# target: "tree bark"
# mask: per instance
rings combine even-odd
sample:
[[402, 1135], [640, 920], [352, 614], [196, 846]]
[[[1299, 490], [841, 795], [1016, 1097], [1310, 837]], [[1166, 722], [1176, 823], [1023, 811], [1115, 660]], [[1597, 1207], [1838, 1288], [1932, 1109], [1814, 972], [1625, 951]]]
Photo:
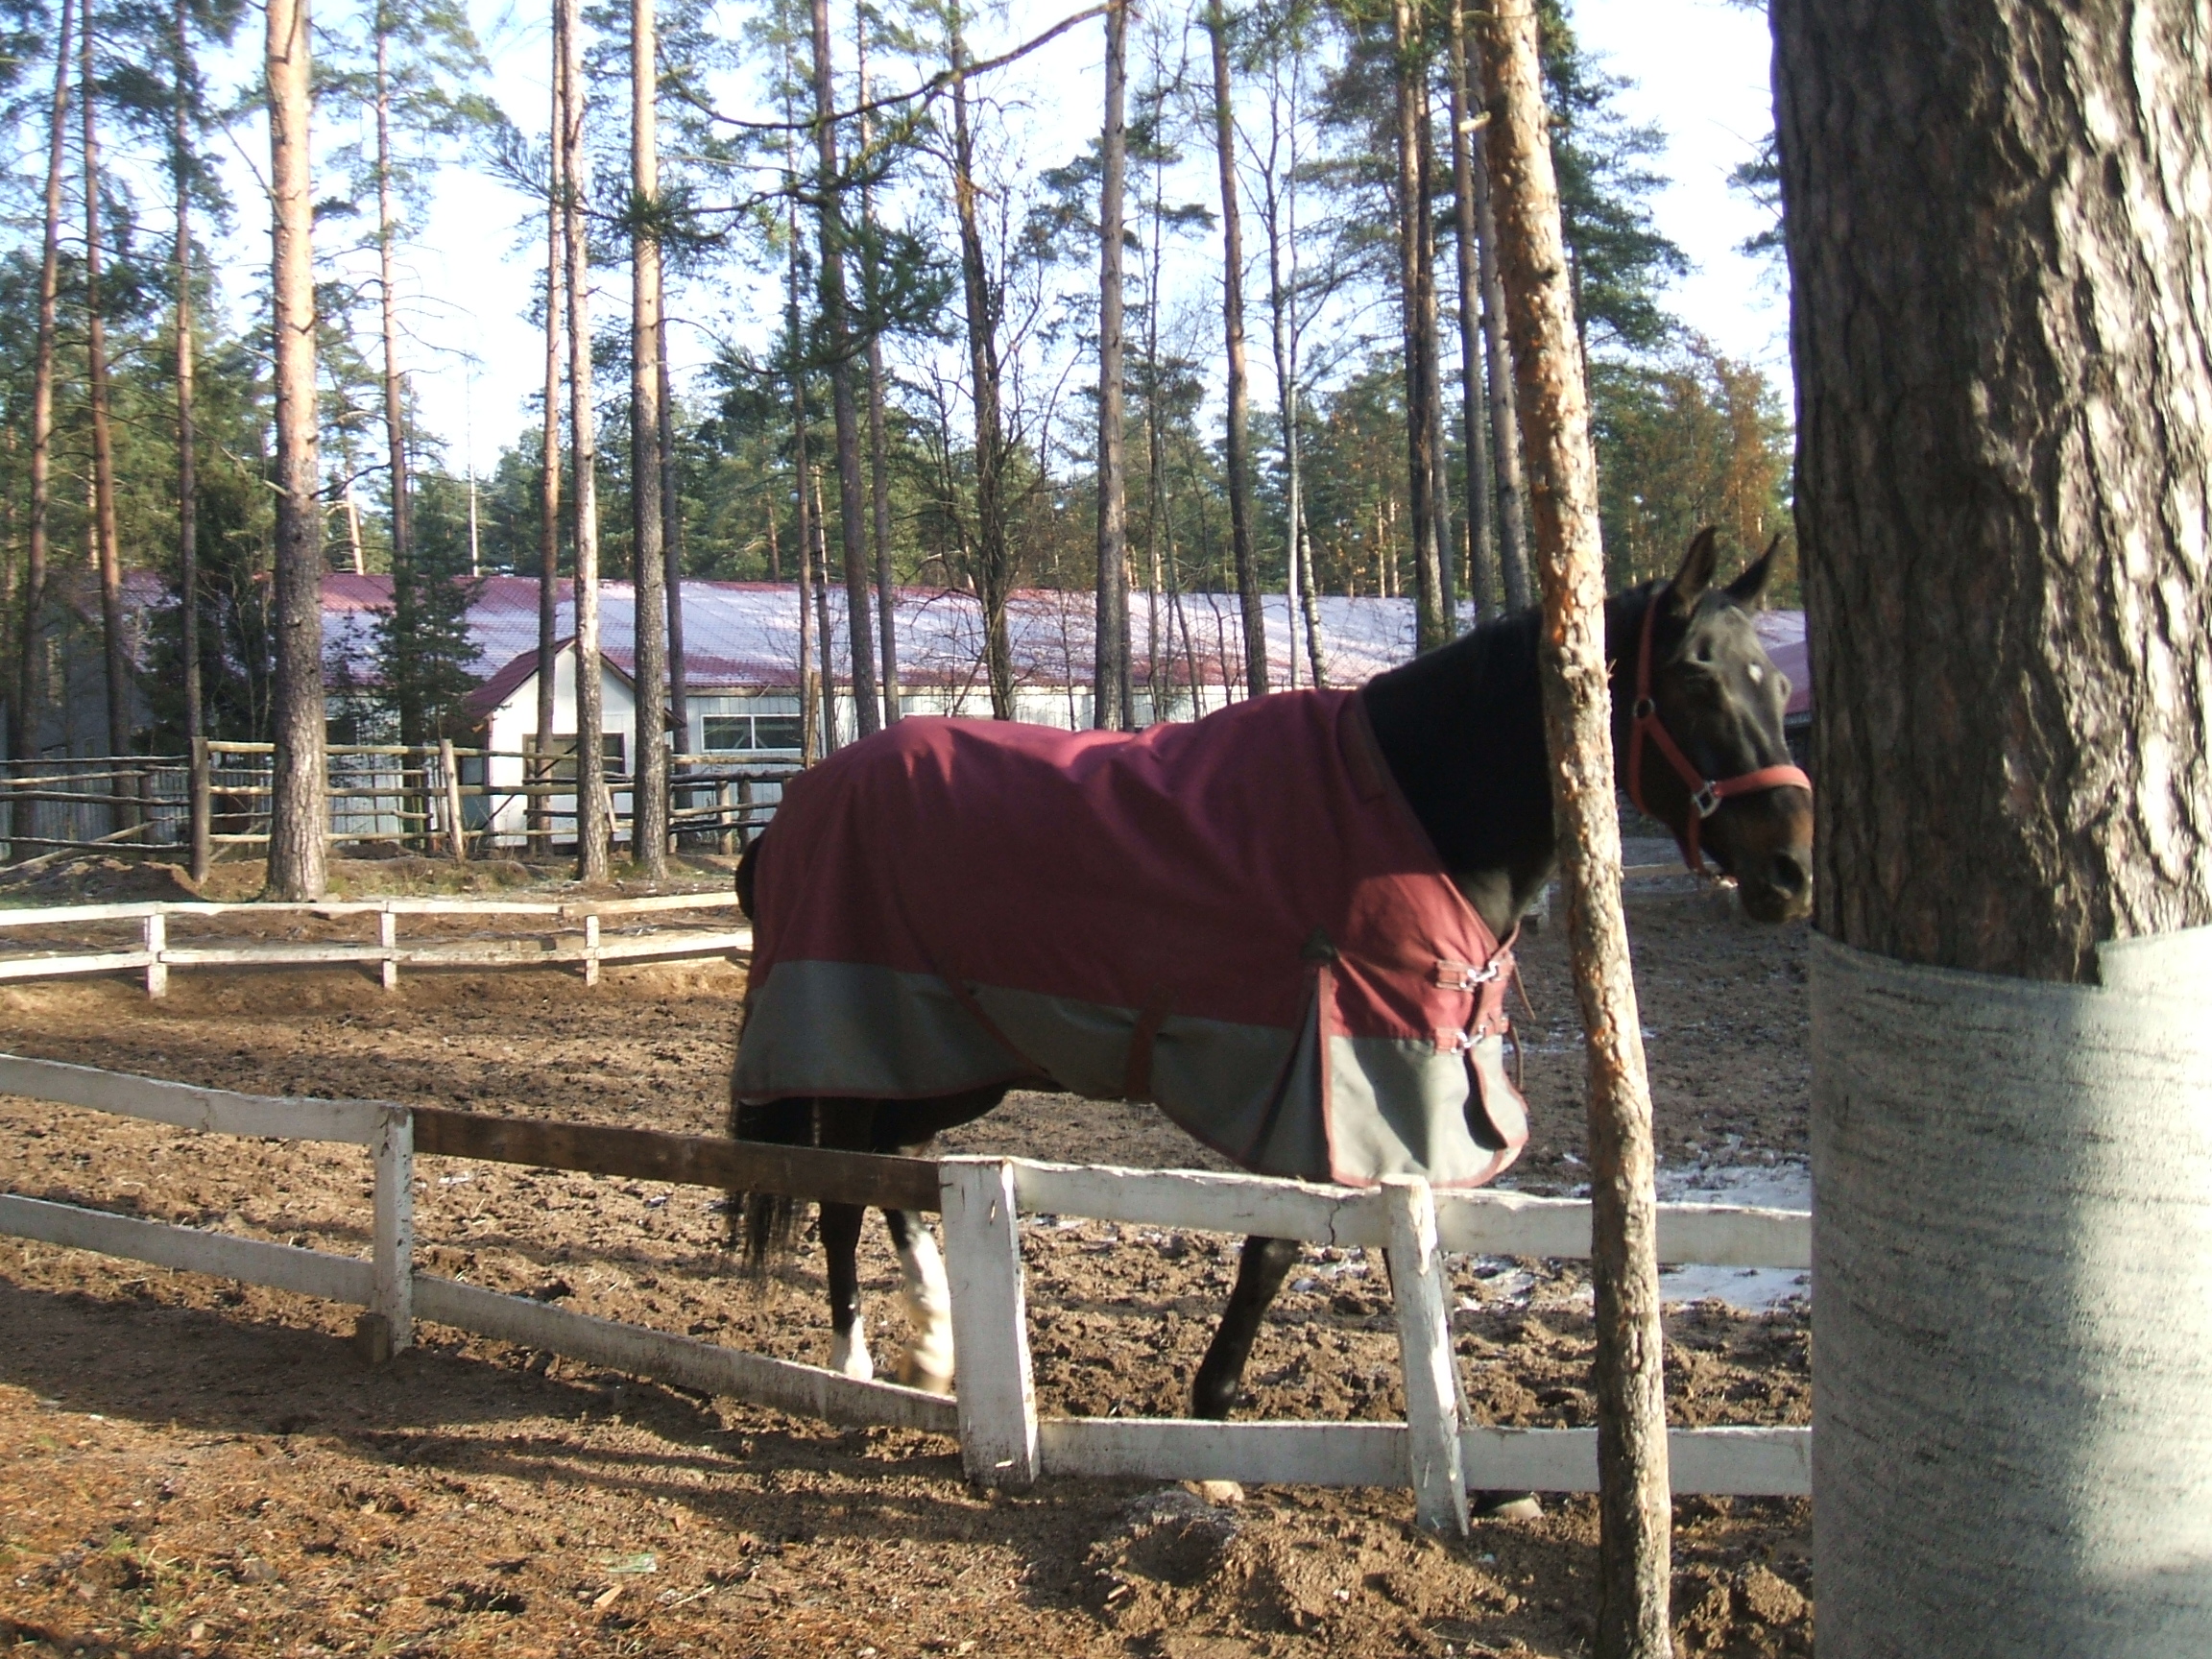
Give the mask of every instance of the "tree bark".
[[[806, 389], [806, 364], [801, 302], [803, 269], [799, 208], [800, 175], [790, 98], [785, 97], [785, 177], [787, 250], [785, 330], [793, 423], [793, 480], [798, 564], [799, 636], [798, 669], [802, 733], [801, 764], [809, 767], [824, 757], [818, 700], [819, 661], [827, 659], [827, 638], [817, 648], [813, 634], [812, 519]], [[787, 85], [794, 80], [789, 47], [785, 47], [784, 79]], [[771, 523], [771, 555], [775, 547]]]
[[665, 299], [665, 263], [661, 274], [661, 297], [657, 308], [660, 405], [660, 445], [669, 672], [669, 719], [679, 748], [689, 751], [688, 690], [683, 604], [685, 536], [673, 396], [667, 344], [668, 320]]
[[[420, 577], [414, 559], [410, 472], [407, 454], [403, 383], [398, 359], [396, 281], [397, 226], [390, 125], [389, 36], [393, 19], [381, 3], [374, 12], [374, 94], [383, 416], [388, 462], [394, 634], [399, 661], [395, 692], [401, 745], [419, 747], [430, 740], [420, 675], [421, 625]], [[410, 798], [409, 805], [427, 805], [427, 793]]]
[[1431, 400], [1434, 392], [1426, 375], [1431, 360], [1424, 325], [1424, 261], [1423, 206], [1427, 193], [1422, 176], [1421, 54], [1411, 0], [1393, 0], [1394, 89], [1399, 277], [1407, 441], [1409, 528], [1416, 580], [1416, 647], [1424, 652], [1447, 639], [1435, 552], [1433, 490], [1436, 474]]
[[1014, 686], [1007, 608], [1012, 586], [1012, 561], [1006, 531], [1003, 467], [1005, 456], [1001, 412], [1002, 372], [998, 338], [1000, 301], [992, 289], [978, 218], [973, 135], [965, 77], [965, 40], [956, 23], [952, 33], [953, 180], [975, 427], [977, 552], [984, 619], [986, 664], [994, 719], [1015, 719]]
[[843, 207], [844, 185], [839, 174], [829, 0], [812, 0], [813, 44], [821, 305], [827, 327], [840, 507], [841, 550], [847, 601], [850, 670], [859, 737], [878, 732], [880, 724], [872, 638], [866, 494], [854, 377], [852, 325], [845, 272]]
[[[173, 134], [173, 172], [176, 197], [175, 315], [177, 399], [178, 547], [185, 735], [188, 743], [204, 735], [200, 649], [196, 440], [194, 399], [195, 348], [191, 296], [190, 132], [193, 77], [187, 0], [176, 0], [172, 15], [176, 87]], [[204, 868], [193, 868], [194, 880], [204, 878]]]
[[1485, 484], [1487, 447], [1484, 439], [1485, 396], [1481, 359], [1480, 280], [1473, 132], [1470, 127], [1464, 0], [1450, 0], [1450, 132], [1454, 184], [1454, 219], [1462, 402], [1462, 439], [1465, 457], [1465, 557], [1477, 622], [1498, 608], [1499, 586], [1490, 560], [1493, 505]]
[[328, 824], [321, 604], [323, 569], [317, 409], [316, 304], [311, 239], [313, 201], [309, 140], [311, 103], [309, 0], [269, 0], [266, 10], [266, 82], [268, 89], [274, 253], [272, 282], [276, 407], [275, 672], [272, 711], [275, 757], [267, 887], [272, 899], [299, 902], [323, 899], [326, 885]]
[[[10, 709], [9, 754], [17, 764], [36, 758], [46, 687], [42, 662], [43, 618], [50, 548], [51, 475], [55, 345], [58, 318], [59, 252], [66, 131], [72, 63], [73, 0], [61, 0], [51, 107], [34, 374], [30, 468], [31, 504], [21, 604], [15, 687]], [[11, 809], [12, 858], [32, 855], [12, 838], [33, 834], [35, 803], [17, 798]]]
[[1789, 0], [1776, 8], [1776, 89], [1800, 413], [1797, 523], [1815, 679], [1817, 926], [1857, 949], [1915, 962], [2032, 979], [2093, 982], [2098, 943], [2212, 923], [2211, 584], [2204, 548], [2212, 450], [2200, 411], [2212, 405], [2212, 240], [2200, 211], [2172, 193], [2207, 164], [2202, 20], [2174, 5], [2070, 20], [2043, 0], [1988, 0], [1958, 14], [1882, 2], [1849, 17]]
[[1501, 583], [1504, 607], [1511, 612], [1525, 611], [1533, 601], [1528, 562], [1528, 537], [1525, 479], [1505, 299], [1497, 253], [1497, 231], [1484, 136], [1488, 103], [1485, 72], [1479, 52], [1470, 52], [1467, 61], [1468, 100], [1476, 126], [1472, 133], [1472, 177], [1477, 234], [1489, 429]]
[[[896, 723], [902, 715], [898, 665], [896, 603], [897, 588], [893, 557], [886, 397], [887, 386], [880, 327], [872, 314], [867, 326], [868, 457], [880, 654], [879, 668], [884, 724]], [[866, 11], [854, 8], [856, 58], [861, 113], [859, 133], [862, 156], [867, 156], [874, 143], [874, 118], [865, 110], [872, 98], [867, 56]], [[879, 272], [872, 183], [862, 184], [865, 260], [864, 283], [872, 313], [878, 301]]]
[[1588, 1073], [1600, 1521], [1597, 1652], [1603, 1659], [1661, 1659], [1671, 1651], [1669, 1612], [1671, 1505], [1663, 1377], [1651, 1107], [1621, 896], [1621, 859], [1604, 612], [1604, 573], [1585, 387], [1575, 337], [1557, 195], [1543, 100], [1534, 9], [1485, 14], [1479, 29], [1491, 94], [1488, 153], [1527, 455], [1530, 464], [1544, 609], [1540, 657], [1569, 944], [1583, 1019]]
[[595, 884], [608, 879], [611, 832], [606, 783], [599, 604], [599, 528], [597, 520], [595, 421], [589, 298], [589, 257], [585, 196], [589, 180], [584, 120], [586, 105], [578, 0], [556, 0], [557, 29], [564, 44], [563, 76], [567, 94], [563, 108], [565, 258], [575, 558], [575, 636], [577, 734], [575, 763], [579, 880]]
[[1123, 361], [1123, 204], [1126, 149], [1127, 0], [1110, 0], [1107, 14], [1100, 202], [1100, 275], [1096, 576], [1096, 627], [1094, 643], [1094, 725], [1099, 729], [1127, 730], [1134, 725], [1128, 610]]
[[828, 597], [830, 576], [826, 513], [818, 471], [809, 477], [813, 539], [803, 552], [813, 563], [817, 575], [814, 591], [821, 655], [822, 748], [825, 755], [833, 754], [840, 745], [834, 663], [834, 640]]
[[632, 349], [632, 471], [637, 753], [633, 762], [633, 859], [641, 862], [649, 880], [664, 880], [668, 874], [669, 808], [667, 726], [667, 601], [662, 457], [661, 268], [657, 119], [658, 69], [654, 0], [631, 0], [633, 281]]
[[[100, 210], [101, 178], [93, 75], [94, 63], [92, 15], [86, 0], [79, 41], [85, 222], [84, 298], [87, 327], [87, 385], [94, 465], [94, 532], [100, 586], [108, 749], [117, 758], [131, 754], [132, 746], [132, 691], [133, 679], [122, 603], [114, 463], [103, 289], [104, 262]], [[112, 781], [111, 829], [121, 830], [139, 822], [134, 779], [118, 775]]]
[[1432, 181], [1436, 174], [1433, 131], [1433, 113], [1426, 53], [1422, 56], [1418, 115], [1420, 197], [1418, 221], [1420, 255], [1423, 380], [1428, 390], [1429, 449], [1432, 473], [1429, 559], [1434, 564], [1438, 611], [1446, 638], [1458, 633], [1456, 564], [1452, 531], [1449, 455], [1443, 406], [1440, 313], [1436, 280], [1437, 252]]
[[[531, 781], [543, 786], [553, 781], [552, 743], [557, 718], [558, 601], [561, 510], [561, 394], [565, 310], [566, 69], [565, 15], [555, 7], [551, 73], [552, 90], [549, 140], [546, 256], [545, 338], [540, 496], [540, 567], [535, 759], [530, 768]], [[543, 842], [525, 839], [532, 852], [550, 845], [550, 796], [533, 793], [528, 800], [526, 829], [544, 835]]]
[[1249, 397], [1243, 306], [1241, 217], [1236, 161], [1227, 17], [1221, 0], [1209, 0], [1207, 26], [1211, 39], [1214, 100], [1214, 114], [1221, 199], [1224, 259], [1222, 308], [1227, 372], [1225, 460], [1230, 511], [1233, 562], [1242, 615], [1247, 692], [1255, 698], [1268, 693], [1268, 660], [1265, 622], [1254, 548], [1249, 447]]

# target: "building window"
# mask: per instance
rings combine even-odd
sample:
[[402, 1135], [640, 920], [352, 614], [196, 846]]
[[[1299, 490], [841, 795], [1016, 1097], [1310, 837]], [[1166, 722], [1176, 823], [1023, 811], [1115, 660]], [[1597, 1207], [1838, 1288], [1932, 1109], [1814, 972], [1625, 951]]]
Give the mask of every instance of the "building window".
[[704, 751], [710, 753], [744, 753], [799, 749], [801, 742], [801, 721], [797, 715], [719, 714], [703, 716], [702, 730]]
[[[576, 781], [575, 757], [577, 739], [575, 733], [553, 733], [546, 738], [544, 750], [540, 750], [538, 733], [532, 732], [523, 733], [523, 751], [526, 762], [533, 761], [541, 754], [554, 757], [549, 781], [573, 784]], [[612, 778], [626, 776], [626, 738], [621, 733], [601, 734], [606, 773]]]

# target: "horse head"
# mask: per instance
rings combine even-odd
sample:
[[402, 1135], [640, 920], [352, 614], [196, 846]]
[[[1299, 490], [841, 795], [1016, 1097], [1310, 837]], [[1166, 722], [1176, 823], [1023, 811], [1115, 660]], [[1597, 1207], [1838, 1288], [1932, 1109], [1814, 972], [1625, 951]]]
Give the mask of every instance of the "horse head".
[[1813, 814], [1809, 781], [1793, 766], [1784, 734], [1784, 710], [1791, 688], [1757, 638], [1748, 609], [1771, 575], [1774, 542], [1731, 584], [1715, 588], [1716, 534], [1710, 526], [1696, 535], [1672, 580], [1647, 589], [1647, 604], [1622, 613], [1612, 643], [1616, 749], [1622, 776], [1638, 806], [1669, 825], [1694, 869], [1707, 853], [1738, 883], [1745, 912], [1763, 923], [1797, 920], [1811, 912]]

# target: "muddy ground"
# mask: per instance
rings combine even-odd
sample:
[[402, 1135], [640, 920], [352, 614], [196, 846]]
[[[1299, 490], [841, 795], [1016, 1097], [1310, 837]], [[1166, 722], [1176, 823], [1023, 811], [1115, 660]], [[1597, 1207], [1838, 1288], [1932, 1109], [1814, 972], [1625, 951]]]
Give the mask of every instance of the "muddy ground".
[[[1332, 1654], [1579, 1653], [1589, 1629], [1597, 1523], [1589, 1500], [1552, 1500], [1541, 1520], [1482, 1522], [1465, 1544], [1414, 1532], [1407, 1494], [1257, 1487], [1233, 1508], [1137, 1483], [1057, 1481], [1017, 1498], [967, 1488], [950, 1442], [900, 1431], [841, 1431], [430, 1327], [393, 1366], [369, 1370], [349, 1343], [352, 1309], [74, 1252], [0, 1241], [0, 1642], [35, 1654], [828, 1653]], [[611, 970], [596, 992], [557, 972], [410, 974], [391, 995], [357, 974], [178, 974], [159, 1004], [125, 979], [0, 985], [0, 1040], [12, 1050], [254, 1092], [366, 1096], [715, 1133], [742, 975], [709, 965]], [[828, 1346], [817, 1261], [810, 1255], [759, 1290], [732, 1274], [710, 1192], [424, 1158], [417, 1205], [424, 1269], [595, 1312], [819, 1363]], [[1630, 909], [1666, 1168], [1802, 1161], [1806, 1143], [1804, 933], [1737, 924], [1682, 882], [1640, 888]], [[0, 1183], [12, 1190], [356, 1254], [367, 1249], [369, 1165], [360, 1149], [200, 1137], [75, 1110], [0, 1099]], [[1178, 1413], [1234, 1266], [1232, 1239], [1035, 1216], [1025, 1227], [1040, 1407], [1048, 1413]], [[1455, 1262], [1457, 1346], [1477, 1415], [1519, 1426], [1590, 1423], [1588, 1285], [1570, 1263]], [[1684, 1500], [1676, 1505], [1676, 1619], [1684, 1651], [1757, 1655], [1810, 1651], [1810, 1512], [1798, 1502]], [[1312, 1249], [1255, 1349], [1247, 1413], [1286, 1418], [1389, 1418], [1402, 1409], [1386, 1292], [1378, 1258]], [[1808, 1330], [1801, 1304], [1756, 1315], [1707, 1302], [1669, 1312], [1671, 1414], [1678, 1424], [1809, 1422]], [[1583, 1150], [1575, 1012], [1556, 931], [1524, 949], [1532, 1145], [1510, 1180], [1532, 1190], [1573, 1191]], [[1204, 1166], [1206, 1154], [1147, 1110], [1023, 1095], [950, 1145], [1086, 1161]], [[863, 1261], [878, 1363], [897, 1355], [896, 1265], [876, 1228]]]

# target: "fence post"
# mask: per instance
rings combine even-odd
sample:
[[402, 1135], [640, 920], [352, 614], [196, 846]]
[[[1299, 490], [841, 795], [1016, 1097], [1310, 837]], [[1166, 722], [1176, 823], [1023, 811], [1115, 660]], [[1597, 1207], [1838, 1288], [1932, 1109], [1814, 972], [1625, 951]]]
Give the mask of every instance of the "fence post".
[[145, 971], [146, 993], [150, 998], [160, 998], [166, 996], [169, 969], [161, 957], [166, 948], [166, 917], [160, 910], [156, 909], [144, 918], [142, 924], [143, 948], [149, 958]]
[[398, 981], [398, 964], [397, 958], [397, 916], [387, 902], [377, 912], [379, 948], [385, 952], [380, 962], [380, 979], [382, 988], [388, 991], [396, 989]]
[[355, 1325], [357, 1340], [372, 1363], [381, 1363], [412, 1344], [413, 1146], [413, 1115], [406, 1107], [387, 1106], [373, 1150], [374, 1165], [373, 1257], [373, 1275], [371, 1305]]
[[984, 1486], [1026, 1488], [1039, 1474], [1039, 1438], [1027, 1331], [1013, 1166], [1003, 1159], [954, 1157], [942, 1161], [940, 1176], [956, 1365], [956, 1403], [964, 1466], [970, 1479]]
[[188, 781], [188, 809], [189, 876], [195, 886], [206, 878], [212, 860], [212, 757], [207, 739], [202, 735], [194, 735], [191, 740]]
[[1466, 1534], [1469, 1518], [1461, 1452], [1457, 1383], [1451, 1342], [1449, 1286], [1439, 1244], [1432, 1189], [1420, 1177], [1389, 1176], [1381, 1185], [1388, 1231], [1387, 1254], [1401, 1346], [1407, 1425], [1408, 1478], [1415, 1496], [1417, 1524], [1430, 1530]]
[[587, 989], [598, 985], [600, 974], [600, 919], [596, 913], [586, 915], [584, 920], [585, 939], [584, 977]]
[[450, 738], [440, 738], [439, 748], [451, 856], [457, 862], [467, 861], [466, 832], [462, 809], [462, 797], [454, 744]]

